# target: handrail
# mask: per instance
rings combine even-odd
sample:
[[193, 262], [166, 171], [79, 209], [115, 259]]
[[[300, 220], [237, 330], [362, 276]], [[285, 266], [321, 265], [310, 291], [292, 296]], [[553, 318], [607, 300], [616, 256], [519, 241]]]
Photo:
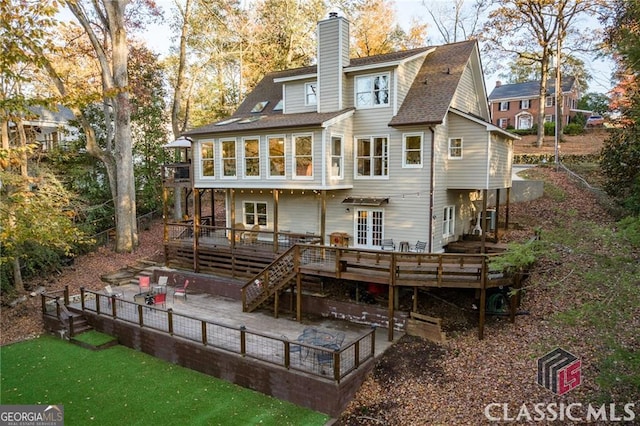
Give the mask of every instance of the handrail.
[[[286, 337], [250, 330], [243, 326], [238, 327], [201, 319], [194, 316], [179, 314], [170, 309], [165, 310], [128, 301], [120, 298], [110, 297], [100, 292], [81, 288], [81, 305], [83, 312], [90, 312], [100, 316], [104, 316], [170, 335], [174, 337], [183, 338], [200, 344], [235, 353], [289, 369], [297, 370], [317, 376], [332, 379], [338, 382], [360, 366], [364, 362], [375, 357], [375, 328], [354, 341], [335, 350], [291, 340]], [[307, 363], [297, 363], [292, 360], [291, 345], [302, 346], [315, 353], [327, 353], [332, 354], [334, 361], [331, 366], [331, 376], [325, 375], [321, 366], [313, 360]]]

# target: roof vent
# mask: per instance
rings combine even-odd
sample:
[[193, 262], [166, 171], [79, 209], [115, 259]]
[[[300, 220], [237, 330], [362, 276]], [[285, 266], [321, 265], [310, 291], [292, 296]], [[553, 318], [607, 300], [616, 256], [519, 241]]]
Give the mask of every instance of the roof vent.
[[336, 18], [338, 17], [338, 13], [336, 12], [330, 12], [329, 14], [329, 18]]

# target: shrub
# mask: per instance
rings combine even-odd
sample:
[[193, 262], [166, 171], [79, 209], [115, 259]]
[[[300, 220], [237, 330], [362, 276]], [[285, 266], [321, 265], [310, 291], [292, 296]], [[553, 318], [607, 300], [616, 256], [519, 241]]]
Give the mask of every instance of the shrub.
[[577, 135], [582, 134], [584, 130], [584, 126], [581, 125], [577, 123], [569, 123], [563, 130], [564, 134], [569, 135]]

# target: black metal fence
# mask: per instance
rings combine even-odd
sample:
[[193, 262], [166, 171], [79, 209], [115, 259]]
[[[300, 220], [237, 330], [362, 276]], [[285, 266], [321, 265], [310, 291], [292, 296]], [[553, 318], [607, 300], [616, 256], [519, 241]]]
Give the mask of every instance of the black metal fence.
[[287, 369], [296, 370], [334, 380], [338, 382], [366, 361], [374, 357], [375, 339], [375, 328], [355, 340], [347, 343], [335, 350], [289, 339], [285, 336], [275, 336], [245, 328], [217, 323], [182, 314], [177, 314], [171, 309], [165, 309], [125, 300], [98, 292], [81, 288], [81, 310], [123, 321], [202, 344], [283, 367]]

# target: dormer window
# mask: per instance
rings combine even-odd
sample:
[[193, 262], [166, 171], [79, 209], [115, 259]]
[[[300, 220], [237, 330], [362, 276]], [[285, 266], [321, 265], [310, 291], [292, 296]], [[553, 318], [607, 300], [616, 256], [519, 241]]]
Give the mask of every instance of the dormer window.
[[305, 86], [305, 105], [309, 106], [312, 105], [317, 105], [317, 91], [316, 93], [317, 84], [315, 83], [306, 83]]
[[357, 108], [368, 108], [389, 106], [390, 99], [389, 86], [390, 75], [386, 72], [385, 74], [356, 77], [356, 85], [355, 102]]

